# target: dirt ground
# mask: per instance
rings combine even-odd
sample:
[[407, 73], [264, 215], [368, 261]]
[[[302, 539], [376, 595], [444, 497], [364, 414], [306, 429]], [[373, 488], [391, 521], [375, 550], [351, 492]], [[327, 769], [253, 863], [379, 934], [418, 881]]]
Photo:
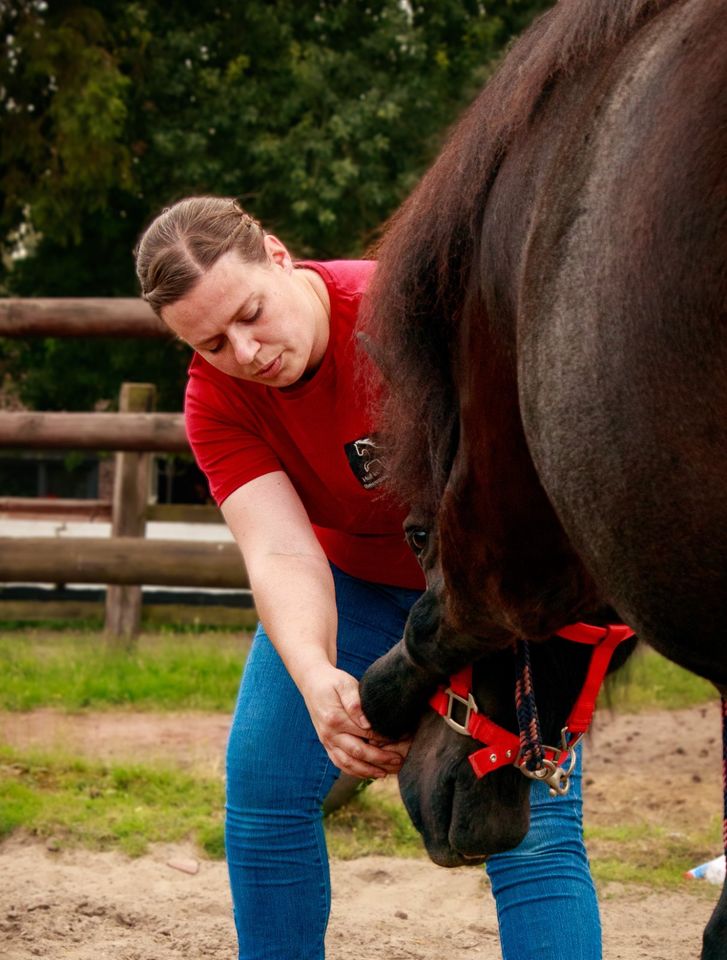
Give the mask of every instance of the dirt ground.
[[[157, 846], [148, 856], [132, 860], [117, 854], [76, 851], [59, 852], [13, 837], [0, 847], [0, 959], [108, 960], [233, 960], [235, 949], [224, 864], [198, 859], [193, 848]], [[499, 960], [495, 909], [481, 869], [443, 870], [424, 860], [372, 857], [332, 864], [333, 908], [327, 943], [328, 960], [440, 960]], [[721, 808], [719, 709], [716, 703], [706, 708], [613, 717], [603, 712], [597, 719], [586, 762], [586, 820], [595, 825], [642, 822], [645, 817], [676, 831], [695, 822], [708, 823]], [[0, 740], [21, 746], [59, 744], [102, 758], [161, 757], [210, 773], [221, 769], [227, 723], [217, 715], [100, 713], [69, 717], [39, 710], [25, 715], [0, 714]], [[654, 892], [641, 887], [610, 884], [600, 890], [605, 960], [688, 960], [699, 956], [701, 933], [720, 890], [687, 879], [679, 892]], [[554, 923], [577, 922], [576, 917], [554, 917]]]

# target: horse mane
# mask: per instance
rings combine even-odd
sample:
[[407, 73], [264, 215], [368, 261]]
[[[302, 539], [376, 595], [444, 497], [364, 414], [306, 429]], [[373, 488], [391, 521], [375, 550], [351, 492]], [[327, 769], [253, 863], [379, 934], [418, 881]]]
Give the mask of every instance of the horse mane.
[[451, 133], [440, 156], [386, 226], [383, 235], [369, 254], [380, 261], [361, 311], [361, 338], [381, 371], [388, 386], [374, 403], [377, 427], [385, 438], [388, 487], [403, 503], [435, 508], [443, 491], [457, 446], [458, 406], [452, 371], [452, 347], [466, 304], [478, 295], [472, 284], [470, 265], [476, 262], [486, 201], [501, 163], [516, 133], [535, 113], [556, 81], [591, 63], [609, 49], [623, 44], [646, 22], [675, 0], [560, 0], [519, 38], [487, 85]]

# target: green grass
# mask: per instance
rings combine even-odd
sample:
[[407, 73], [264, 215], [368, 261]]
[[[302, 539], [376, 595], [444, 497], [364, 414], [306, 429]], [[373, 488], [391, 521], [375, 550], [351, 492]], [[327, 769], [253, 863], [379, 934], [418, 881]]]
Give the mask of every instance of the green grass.
[[361, 791], [344, 806], [328, 815], [325, 820], [326, 834], [329, 852], [338, 859], [349, 859], [375, 854], [405, 857], [423, 857], [425, 853], [421, 838], [409, 819], [402, 802], [398, 799], [377, 794], [375, 788]]
[[676, 831], [664, 826], [643, 822], [636, 824], [621, 824], [605, 827], [586, 827], [584, 833], [590, 852], [591, 865], [594, 878], [599, 883], [615, 882], [636, 883], [659, 888], [683, 888], [685, 870], [699, 863], [712, 859], [719, 846], [722, 819], [716, 814], [710, 825], [695, 824], [693, 829]]
[[84, 632], [12, 631], [0, 631], [0, 709], [19, 711], [42, 707], [53, 707], [69, 711], [91, 708], [130, 707], [149, 710], [211, 710], [230, 711], [233, 707], [240, 676], [249, 643], [248, 635], [242, 633], [178, 634], [143, 634], [133, 651], [115, 650], [107, 645], [100, 634]]
[[[49, 706], [70, 711], [123, 707], [151, 710], [231, 710], [249, 642], [249, 633], [217, 630], [199, 632], [195, 625], [142, 634], [133, 651], [115, 650], [106, 644], [100, 631], [3, 628], [0, 622], [0, 709], [17, 711]], [[707, 702], [717, 696], [711, 684], [684, 671], [651, 651], [642, 651], [632, 659], [608, 693], [607, 700], [616, 710], [632, 712], [650, 708], [673, 709]]]
[[[215, 859], [224, 858], [223, 822], [224, 788], [221, 779], [188, 775], [176, 769], [142, 764], [95, 763], [71, 756], [52, 756], [39, 752], [20, 752], [0, 745], [0, 840], [19, 829], [32, 836], [53, 844], [54, 849], [80, 846], [97, 850], [118, 850], [132, 856], [144, 854], [151, 843], [168, 843], [193, 840], [202, 855]], [[363, 793], [325, 819], [329, 850], [333, 856], [346, 859], [374, 853], [402, 856], [423, 856], [422, 845], [400, 802]]]
[[[195, 842], [200, 855], [217, 860], [224, 857], [223, 822], [224, 787], [220, 779], [189, 775], [171, 767], [162, 768], [143, 764], [103, 764], [80, 759], [0, 747], [0, 839], [20, 830], [59, 849], [83, 846], [95, 850], [118, 850], [132, 856], [143, 855], [153, 843]], [[659, 889], [684, 889], [684, 869], [713, 856], [720, 832], [717, 815], [712, 823], [686, 832], [646, 823], [586, 828], [594, 878], [600, 886], [610, 882], [635, 883]], [[377, 784], [359, 794], [324, 820], [329, 851], [335, 858], [348, 859], [375, 854], [403, 857], [425, 857], [422, 842], [392, 791]], [[697, 883], [689, 891], [701, 892]]]
[[675, 709], [692, 706], [715, 700], [717, 693], [715, 687], [709, 682], [686, 671], [649, 649], [639, 649], [609, 686], [604, 699], [617, 712], [635, 712], [648, 709]]
[[[0, 584], [0, 631], [30, 629], [60, 632], [69, 631], [88, 631], [102, 633], [104, 626], [105, 611], [103, 601], [54, 601], [51, 596], [39, 603], [26, 600], [8, 600], [3, 598]], [[145, 597], [141, 613], [142, 630], [176, 633], [247, 630], [255, 628], [257, 616], [253, 608], [234, 606], [203, 606], [192, 604], [154, 603], [153, 598]]]
[[189, 776], [175, 769], [139, 764], [99, 764], [72, 757], [53, 757], [39, 753], [19, 753], [7, 747], [0, 747], [0, 837], [5, 837], [20, 827], [29, 834], [46, 840], [51, 839], [57, 847], [81, 845], [94, 849], [118, 849], [133, 856], [145, 853], [149, 843], [179, 841], [192, 838], [208, 856], [223, 856], [222, 821], [224, 790], [221, 780]]
[[[20, 630], [0, 625], [0, 709], [20, 711], [46, 706], [74, 712], [86, 709], [203, 710], [231, 711], [250, 637], [241, 631], [205, 631], [196, 626], [143, 634], [132, 652], [114, 650], [106, 645], [100, 631], [68, 629], [60, 622], [41, 628]], [[0, 746], [0, 839], [19, 830], [61, 846], [81, 845], [97, 849], [118, 849], [134, 856], [143, 853], [151, 843], [193, 840], [204, 856], [223, 857], [223, 783], [216, 777], [148, 764], [104, 764], [75, 757], [34, 753]], [[594, 875], [599, 882], [636, 882], [659, 887], [679, 886], [685, 868], [713, 856], [720, 831], [716, 823], [686, 833], [640, 824], [587, 830]], [[424, 856], [421, 841], [394, 792], [377, 784], [325, 819], [331, 855], [344, 859], [374, 853], [399, 856]], [[625, 679], [610, 691], [609, 702], [618, 711], [684, 707], [715, 699], [714, 688], [648, 651], [632, 661]]]

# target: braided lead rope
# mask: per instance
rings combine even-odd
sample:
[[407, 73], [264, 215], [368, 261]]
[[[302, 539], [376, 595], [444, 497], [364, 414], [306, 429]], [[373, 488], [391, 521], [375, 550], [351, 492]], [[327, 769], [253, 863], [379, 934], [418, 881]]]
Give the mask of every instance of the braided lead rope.
[[727, 856], [727, 696], [723, 696], [721, 700], [722, 714], [723, 750], [723, 786], [724, 792], [723, 796], [724, 800], [723, 839], [723, 844], [726, 858]]
[[540, 723], [534, 693], [528, 641], [523, 640], [516, 644], [516, 676], [515, 699], [520, 741], [520, 763], [531, 772], [537, 770], [543, 766], [544, 755]]

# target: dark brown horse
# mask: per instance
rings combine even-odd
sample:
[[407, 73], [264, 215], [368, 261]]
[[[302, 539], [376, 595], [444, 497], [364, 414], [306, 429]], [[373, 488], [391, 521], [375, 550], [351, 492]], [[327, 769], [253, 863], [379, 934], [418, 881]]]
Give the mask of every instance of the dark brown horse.
[[[502, 713], [510, 687], [502, 667], [515, 641], [542, 641], [607, 603], [654, 649], [727, 690], [727, 0], [561, 0], [523, 36], [453, 133], [443, 153], [386, 229], [365, 322], [365, 337], [391, 388], [382, 411], [382, 429], [390, 437], [389, 470], [392, 485], [413, 508], [408, 534], [427, 574], [428, 589], [411, 614], [404, 640], [369, 672], [363, 684], [364, 709], [378, 731], [388, 735], [414, 728], [439, 680], [475, 660], [476, 693]], [[457, 863], [517, 843], [527, 829], [528, 785], [512, 767], [477, 781], [463, 760], [466, 741], [427, 713], [401, 777], [403, 796], [431, 852], [440, 862]], [[727, 959], [727, 896], [724, 892], [705, 937], [705, 959]], [[543, 653], [538, 688], [547, 701], [562, 679]], [[564, 694], [556, 723], [570, 707]]]

